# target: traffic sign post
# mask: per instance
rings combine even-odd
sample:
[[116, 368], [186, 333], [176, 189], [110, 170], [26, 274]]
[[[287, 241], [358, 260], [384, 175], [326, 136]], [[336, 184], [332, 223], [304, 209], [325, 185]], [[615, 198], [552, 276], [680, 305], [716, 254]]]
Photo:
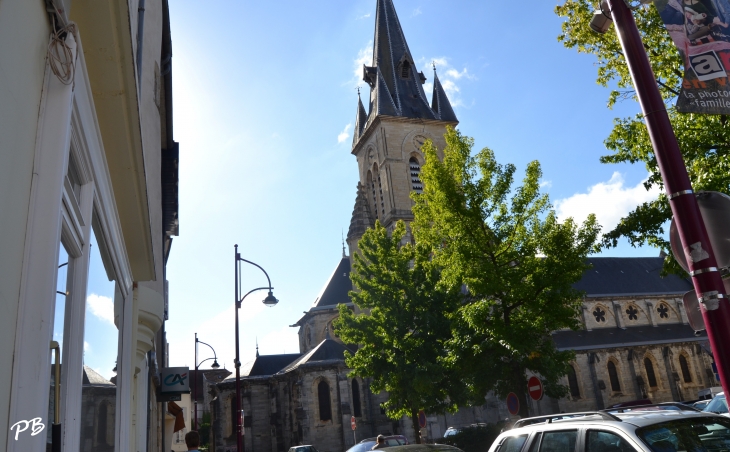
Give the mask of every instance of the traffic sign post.
[[418, 418], [419, 426], [420, 428], [424, 428], [426, 427], [426, 423], [427, 421], [425, 412], [422, 410], [420, 410], [418, 414]]
[[543, 386], [541, 380], [535, 376], [532, 376], [528, 381], [528, 392], [530, 396], [533, 400], [538, 401], [543, 397]]
[[506, 401], [508, 410], [510, 414], [514, 416], [518, 415], [520, 407], [519, 399], [515, 393], [512, 392], [508, 394]]

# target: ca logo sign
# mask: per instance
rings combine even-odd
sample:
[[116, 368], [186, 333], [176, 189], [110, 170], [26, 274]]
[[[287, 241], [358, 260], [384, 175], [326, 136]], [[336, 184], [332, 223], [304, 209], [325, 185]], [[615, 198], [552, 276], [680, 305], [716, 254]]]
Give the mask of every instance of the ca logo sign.
[[41, 422], [42, 418], [38, 417], [29, 421], [27, 420], [22, 420], [12, 425], [10, 429], [11, 431], [17, 427], [15, 434], [15, 439], [17, 442], [19, 434], [27, 430], [31, 426], [31, 436], [35, 436], [45, 429], [45, 425]]
[[170, 386], [172, 386], [176, 384], [180, 384], [181, 386], [185, 386], [184, 382], [187, 377], [187, 373], [183, 373], [185, 374], [171, 374], [167, 376], [164, 380], [165, 385]]
[[702, 53], [690, 57], [690, 64], [700, 81], [705, 81], [727, 76], [726, 72], [717, 54], [713, 51]]

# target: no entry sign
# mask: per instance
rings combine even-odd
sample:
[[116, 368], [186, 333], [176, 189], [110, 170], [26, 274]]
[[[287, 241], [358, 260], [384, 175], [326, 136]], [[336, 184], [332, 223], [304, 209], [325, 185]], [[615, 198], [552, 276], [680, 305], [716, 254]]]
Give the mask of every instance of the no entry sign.
[[351, 419], [351, 427], [353, 431], [356, 430], [356, 420], [355, 416], [352, 416]]
[[532, 376], [528, 381], [528, 392], [531, 398], [536, 401], [540, 400], [543, 396], [543, 387], [541, 382], [539, 378]]
[[513, 415], [518, 415], [520, 406], [519, 401], [517, 395], [514, 393], [509, 393], [506, 400], [507, 404], [508, 411]]

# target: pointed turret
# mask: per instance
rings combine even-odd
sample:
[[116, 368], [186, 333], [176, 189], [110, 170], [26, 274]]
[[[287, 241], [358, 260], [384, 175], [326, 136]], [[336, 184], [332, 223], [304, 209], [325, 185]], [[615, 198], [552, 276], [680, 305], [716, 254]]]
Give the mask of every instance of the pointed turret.
[[[372, 66], [364, 68], [364, 79], [371, 87], [375, 91], [373, 99], [377, 107], [369, 114], [397, 116], [424, 119], [437, 119], [435, 113], [431, 110], [422, 87], [426, 79], [422, 72], [417, 72], [416, 67], [405, 38], [393, 4], [393, 0], [377, 0], [375, 40], [374, 45]], [[386, 98], [390, 98], [390, 102], [385, 102]], [[394, 108], [390, 109], [391, 102]]]
[[[373, 227], [375, 223], [371, 214], [365, 191], [365, 187], [359, 182], [356, 200], [347, 237], [348, 243], [357, 242], [362, 236], [367, 229]], [[351, 247], [351, 255], [352, 253], [352, 245]]]
[[438, 119], [445, 121], [449, 121], [458, 122], [458, 120], [436, 73], [435, 66], [434, 68], [434, 78], [432, 102], [432, 110], [438, 115]]
[[361, 99], [358, 87], [358, 106], [357, 113], [353, 135], [353, 148], [361, 136], [367, 122], [368, 116]]

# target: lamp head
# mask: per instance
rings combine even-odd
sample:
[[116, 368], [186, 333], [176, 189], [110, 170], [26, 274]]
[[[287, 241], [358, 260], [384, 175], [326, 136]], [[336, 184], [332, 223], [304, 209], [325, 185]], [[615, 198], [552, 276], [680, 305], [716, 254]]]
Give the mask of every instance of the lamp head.
[[278, 301], [273, 295], [272, 291], [268, 291], [268, 295], [263, 301], [263, 302], [266, 306], [271, 307], [275, 306], [278, 302]]
[[214, 360], [214, 362], [211, 366], [211, 368], [212, 368], [216, 369], [220, 367], [218, 363], [217, 364], [217, 360]]
[[612, 18], [604, 13], [601, 9], [597, 9], [594, 13], [590, 23], [590, 28], [595, 32], [601, 34], [605, 34], [611, 26], [612, 22]]

